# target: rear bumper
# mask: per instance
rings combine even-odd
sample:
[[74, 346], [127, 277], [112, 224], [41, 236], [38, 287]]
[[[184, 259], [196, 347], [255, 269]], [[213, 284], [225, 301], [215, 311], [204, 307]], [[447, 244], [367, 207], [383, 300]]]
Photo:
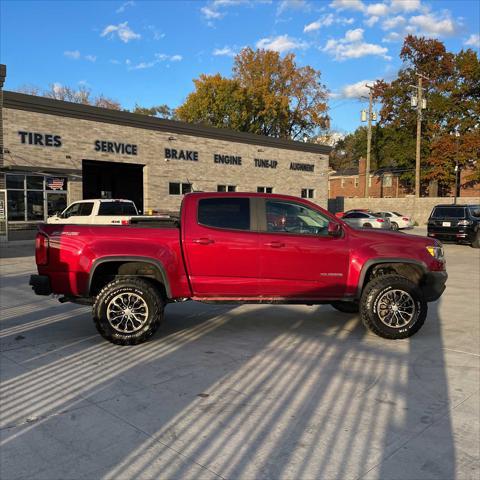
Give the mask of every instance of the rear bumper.
[[466, 241], [471, 243], [475, 238], [476, 232], [471, 228], [466, 227], [458, 228], [435, 228], [429, 227], [427, 233], [429, 237], [437, 238], [441, 240], [459, 241], [461, 240]]
[[448, 276], [447, 271], [441, 271], [439, 272], [429, 272], [424, 276], [421, 287], [427, 302], [432, 302], [437, 300], [442, 294], [446, 288], [445, 284], [447, 280]]
[[52, 291], [50, 283], [49, 277], [45, 275], [31, 275], [29, 283], [32, 287], [33, 291], [38, 295], [48, 295], [52, 294]]

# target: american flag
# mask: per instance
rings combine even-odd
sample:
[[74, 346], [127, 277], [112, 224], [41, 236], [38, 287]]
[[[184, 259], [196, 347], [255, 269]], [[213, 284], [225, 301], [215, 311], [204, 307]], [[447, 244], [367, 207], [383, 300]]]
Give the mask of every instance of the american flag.
[[57, 178], [51, 177], [47, 179], [47, 186], [49, 189], [56, 190], [63, 190], [64, 188], [65, 179], [63, 178]]

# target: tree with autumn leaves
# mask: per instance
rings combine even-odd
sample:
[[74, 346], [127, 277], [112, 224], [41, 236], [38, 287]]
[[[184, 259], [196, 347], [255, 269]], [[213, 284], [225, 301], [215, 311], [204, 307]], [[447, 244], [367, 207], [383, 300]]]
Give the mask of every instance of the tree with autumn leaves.
[[[424, 186], [431, 180], [437, 181], [441, 189], [448, 191], [455, 181], [455, 163], [471, 172], [470, 179], [471, 183], [480, 181], [480, 66], [478, 54], [471, 49], [463, 50], [455, 54], [447, 51], [443, 43], [435, 39], [428, 39], [409, 35], [405, 39], [400, 55], [404, 64], [392, 82], [378, 81], [375, 86], [375, 99], [381, 103], [380, 120], [372, 133], [372, 168], [395, 167], [401, 171], [403, 179], [411, 182], [414, 178], [416, 127], [416, 109], [412, 108], [410, 100], [415, 93], [413, 86], [417, 83], [417, 72], [429, 78], [424, 83], [427, 107], [423, 112], [421, 150], [421, 176]], [[364, 127], [360, 127], [335, 148], [332, 157], [337, 163], [342, 159], [340, 152], [344, 152], [343, 157], [354, 154], [365, 155], [366, 145], [355, 150], [349, 146], [359, 145], [359, 139], [364, 137]]]
[[195, 91], [188, 95], [187, 99], [176, 111], [177, 118], [190, 123], [199, 123], [211, 126], [288, 139], [301, 139], [305, 136], [312, 136], [321, 128], [325, 128], [329, 121], [327, 113], [327, 90], [320, 80], [320, 72], [309, 66], [301, 67], [297, 66], [294, 54], [288, 54], [282, 58], [278, 52], [260, 49], [245, 48], [235, 57], [231, 79], [219, 75], [202, 75], [194, 81]]

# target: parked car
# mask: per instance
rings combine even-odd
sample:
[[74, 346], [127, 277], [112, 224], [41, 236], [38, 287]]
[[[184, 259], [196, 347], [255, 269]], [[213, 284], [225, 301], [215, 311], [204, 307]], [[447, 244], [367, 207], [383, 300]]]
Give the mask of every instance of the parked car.
[[360, 228], [371, 228], [387, 230], [391, 229], [390, 220], [387, 218], [382, 218], [374, 214], [363, 211], [350, 211], [345, 214], [341, 219], [353, 227]]
[[352, 209], [345, 212], [339, 212], [335, 213], [335, 216], [338, 218], [343, 218], [343, 216], [349, 213], [356, 212], [361, 212], [374, 213], [369, 209]]
[[48, 218], [46, 223], [57, 224], [128, 224], [132, 216], [138, 215], [137, 209], [133, 201], [120, 199], [92, 199], [74, 202], [63, 211]]
[[388, 218], [390, 221], [392, 231], [393, 230], [405, 229], [409, 229], [413, 228], [414, 224], [413, 220], [409, 217], [393, 211], [381, 211], [379, 212], [375, 212], [375, 215], [381, 218]]
[[383, 338], [396, 339], [409, 337], [420, 329], [427, 317], [427, 303], [438, 299], [444, 290], [447, 277], [442, 246], [437, 240], [388, 232], [355, 229], [307, 200], [284, 195], [241, 193], [198, 193], [184, 195], [179, 221], [121, 225], [40, 225], [36, 240], [36, 261], [39, 275], [31, 275], [30, 283], [38, 295], [61, 294], [60, 300], [93, 305], [93, 317], [98, 332], [113, 344], [130, 345], [146, 341], [155, 331], [164, 317], [164, 307], [169, 303], [193, 300], [209, 303], [281, 303], [330, 304], [339, 311], [351, 313], [359, 311], [366, 327]]
[[449, 204], [445, 205], [438, 205], [433, 208], [428, 221], [427, 232], [427, 236], [441, 239], [468, 243], [475, 248], [480, 248], [480, 205], [473, 204], [469, 205], [456, 205]]

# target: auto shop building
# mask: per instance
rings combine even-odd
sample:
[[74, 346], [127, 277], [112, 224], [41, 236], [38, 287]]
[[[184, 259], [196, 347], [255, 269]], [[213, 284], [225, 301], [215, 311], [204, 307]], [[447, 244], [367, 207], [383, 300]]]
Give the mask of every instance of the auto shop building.
[[142, 212], [178, 212], [183, 194], [192, 190], [213, 191], [244, 191], [284, 193], [307, 198], [323, 206], [327, 206], [328, 190], [328, 146], [290, 141], [161, 119], [120, 111], [116, 111], [11, 92], [3, 90], [3, 107], [0, 101], [2, 122], [0, 170], [0, 215], [5, 218], [9, 240], [33, 238], [37, 224], [72, 201], [91, 198], [124, 198], [133, 200]]

